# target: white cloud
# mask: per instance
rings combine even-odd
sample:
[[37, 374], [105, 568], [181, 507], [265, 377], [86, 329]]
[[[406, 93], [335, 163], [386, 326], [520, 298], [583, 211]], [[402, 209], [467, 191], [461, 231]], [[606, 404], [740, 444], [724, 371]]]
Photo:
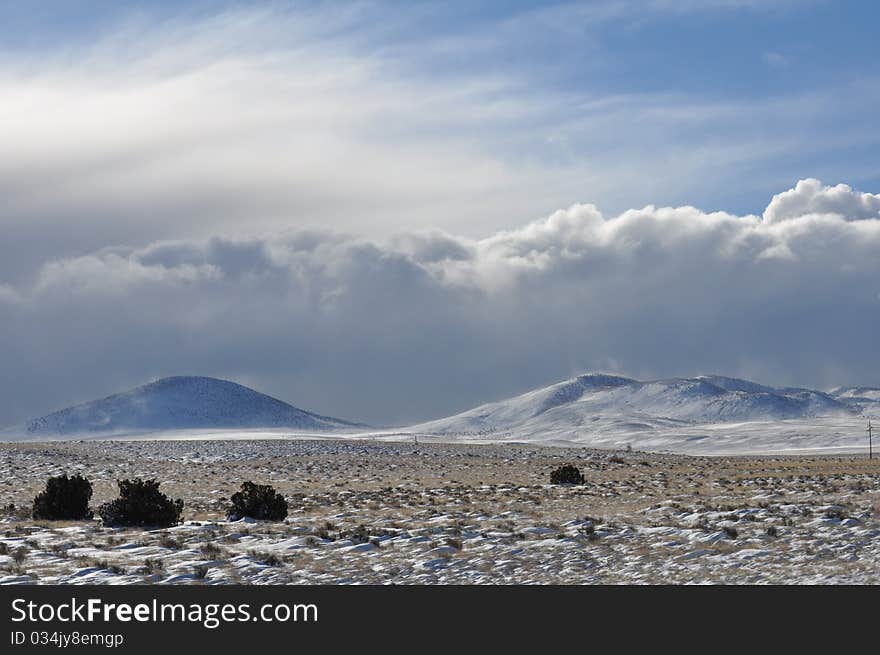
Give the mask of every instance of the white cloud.
[[[519, 228], [476, 239], [434, 230], [399, 234], [381, 242], [328, 231], [295, 231], [251, 238], [233, 237], [158, 242], [141, 248], [119, 247], [45, 264], [35, 283], [3, 291], [18, 301], [8, 307], [0, 348], [10, 383], [0, 390], [33, 413], [160, 375], [202, 373], [241, 379], [314, 410], [380, 423], [437, 417], [475, 403], [615, 362], [626, 373], [648, 376], [715, 372], [756, 377], [768, 383], [825, 385], [876, 381], [877, 280], [880, 273], [880, 220], [863, 217], [860, 203], [846, 201], [817, 212], [813, 203], [786, 204], [783, 220], [702, 211], [693, 207], [644, 207], [605, 217], [593, 205], [576, 205]], [[37, 398], [20, 398], [21, 381], [45, 381], [45, 392]], [[80, 372], [75, 393], [64, 385], [64, 371]], [[804, 180], [790, 192], [813, 188], [820, 194], [829, 188]]]
[[310, 10], [242, 10], [199, 21], [135, 21], [104, 33], [93, 45], [42, 50], [33, 57], [8, 51], [0, 63], [0, 231], [0, 398], [0, 424], [163, 375], [197, 373], [233, 377], [317, 411], [380, 423], [428, 418], [609, 363], [640, 376], [716, 371], [803, 384], [874, 381], [877, 311], [877, 196], [807, 180], [773, 199], [762, 217], [645, 204], [735, 205], [739, 212], [801, 174], [816, 174], [817, 160], [837, 179], [855, 179], [858, 166], [823, 154], [877, 146], [873, 125], [878, 86], [873, 79], [762, 99], [662, 93], [600, 93], [580, 69], [576, 86], [545, 80], [548, 69], [504, 65], [504, 54], [540, 30], [556, 51], [590, 40], [593, 64], [607, 64], [597, 32], [608, 21], [650, 10], [699, 9], [758, 4], [709, 0], [689, 3], [627, 2], [536, 9], [462, 35], [426, 34], [432, 9], [395, 9], [377, 16], [371, 3]]
[[[396, 43], [386, 33], [406, 34], [426, 9], [372, 14], [369, 4], [346, 9], [241, 10], [198, 21], [136, 21], [104, 32], [92, 46], [61, 46], [32, 56], [10, 52], [0, 63], [0, 189], [5, 203], [0, 222], [5, 238], [0, 245], [0, 281], [27, 277], [46, 259], [93, 251], [109, 244], [266, 232], [317, 225], [382, 238], [404, 225], [481, 237], [584, 198], [612, 210], [644, 203], [717, 202], [735, 194], [726, 181], [736, 174], [739, 192], [761, 190], [769, 183], [759, 167], [782, 158], [797, 159], [805, 149], [814, 154], [852, 137], [846, 129], [824, 130], [821, 116], [834, 115], [834, 125], [862, 125], [846, 119], [848, 108], [871, 106], [876, 93], [869, 79], [857, 88], [835, 88], [763, 101], [706, 98], [672, 94], [599, 93], [587, 81], [575, 87], [547, 84], [540, 71], [477, 63], [440, 74], [435, 47], [445, 36], [429, 34]], [[526, 12], [505, 26], [505, 47], [522, 42], [534, 29], [553, 29], [554, 21]], [[871, 136], [857, 129], [860, 147], [869, 147]], [[800, 136], [808, 127], [814, 136], [806, 143]]]
[[880, 219], [880, 194], [863, 193], [854, 191], [846, 184], [839, 184], [835, 186], [825, 186], [817, 179], [806, 179], [799, 181], [794, 188], [774, 196], [763, 215], [765, 221], [771, 223], [777, 222], [812, 214], [830, 214], [843, 217], [848, 220]]

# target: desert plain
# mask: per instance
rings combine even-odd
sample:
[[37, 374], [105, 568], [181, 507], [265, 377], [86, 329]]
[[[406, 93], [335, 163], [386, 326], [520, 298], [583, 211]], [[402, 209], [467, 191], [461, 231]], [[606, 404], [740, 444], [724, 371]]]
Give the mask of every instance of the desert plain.
[[[870, 584], [880, 582], [880, 461], [861, 454], [811, 455], [699, 456], [516, 444], [468, 444], [355, 440], [91, 440], [0, 444], [0, 584], [826, 584]], [[117, 496], [116, 479], [156, 478], [167, 495], [185, 500], [182, 524], [165, 529], [105, 528], [98, 519], [70, 522], [37, 521], [29, 517], [32, 501], [51, 475], [83, 474], [94, 484], [93, 509]], [[290, 512], [284, 522], [226, 521], [229, 498], [245, 480], [274, 486], [286, 498]], [[550, 472], [566, 462], [578, 466], [585, 478], [584, 485], [551, 485]]]

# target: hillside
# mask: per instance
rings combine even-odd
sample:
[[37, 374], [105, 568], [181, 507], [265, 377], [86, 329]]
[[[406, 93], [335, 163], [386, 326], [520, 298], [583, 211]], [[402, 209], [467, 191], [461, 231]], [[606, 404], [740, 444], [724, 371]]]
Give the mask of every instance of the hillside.
[[86, 433], [108, 433], [192, 429], [285, 428], [323, 431], [359, 427], [355, 423], [311, 413], [274, 398], [233, 382], [214, 378], [181, 376], [161, 379], [125, 392], [57, 411], [27, 422], [24, 429], [28, 436], [41, 436], [72, 435]]
[[415, 426], [416, 430], [434, 434], [490, 435], [498, 432], [515, 431], [518, 435], [570, 433], [577, 430], [594, 431], [599, 428], [619, 432], [708, 424], [783, 420], [825, 416], [855, 416], [862, 410], [859, 405], [823, 392], [797, 388], [777, 389], [745, 380], [718, 376], [704, 376], [646, 381], [601, 374], [588, 374], [504, 400], [483, 405], [457, 415]]

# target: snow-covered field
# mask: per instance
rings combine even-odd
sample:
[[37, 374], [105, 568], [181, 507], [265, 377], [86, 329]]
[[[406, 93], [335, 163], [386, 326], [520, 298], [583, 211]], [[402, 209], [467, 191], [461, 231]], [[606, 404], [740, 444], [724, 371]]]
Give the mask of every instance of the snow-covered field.
[[[643, 382], [614, 376], [586, 375], [432, 422], [396, 429], [376, 429], [313, 414], [230, 382], [208, 378], [172, 378], [51, 414], [3, 433], [0, 458], [0, 583], [331, 583], [441, 584], [446, 583], [880, 583], [880, 459], [866, 459], [865, 421], [880, 403], [876, 388], [845, 388], [826, 393], [802, 389], [775, 389], [743, 380], [711, 376]], [[28, 519], [31, 501], [50, 475], [82, 473], [94, 483], [93, 508], [115, 496], [118, 478], [158, 478], [165, 492], [186, 502], [183, 524], [164, 530], [110, 529], [94, 520], [62, 524]], [[287, 499], [291, 514], [284, 523], [226, 522], [227, 499], [247, 480], [275, 486]], [[574, 462], [587, 476], [584, 486], [548, 485], [550, 472], [564, 462]]]
[[[251, 583], [413, 583], [880, 583], [880, 461], [851, 456], [708, 457], [503, 444], [489, 445], [327, 440], [141, 440], [0, 444], [0, 554], [0, 583], [169, 583], [192, 584]], [[93, 507], [115, 496], [115, 479], [134, 476], [157, 477], [168, 495], [185, 499], [184, 524], [165, 530], [109, 529], [95, 521], [52, 524], [20, 517], [49, 475], [80, 472], [94, 481]], [[287, 497], [291, 513], [284, 523], [228, 522], [222, 519], [227, 500], [243, 479], [272, 484]], [[587, 476], [584, 486], [549, 486], [549, 472], [564, 462], [574, 462]]]
[[[84, 440], [110, 440], [129, 441], [148, 440], [188, 441], [197, 440], [348, 440], [464, 444], [511, 443], [608, 449], [624, 449], [697, 455], [863, 453], [867, 451], [866, 420], [860, 415], [783, 420], [696, 424], [672, 423], [655, 420], [596, 419], [584, 424], [571, 425], [563, 420], [558, 424], [543, 423], [489, 432], [432, 432], [424, 426], [386, 430], [354, 431], [299, 431], [287, 429], [229, 429], [138, 431], [122, 431], [112, 434], [76, 435]], [[64, 437], [54, 436], [56, 442]]]
[[[479, 435], [455, 433], [432, 434], [413, 429], [412, 433], [422, 440], [433, 439], [448, 441], [504, 442], [509, 441], [561, 446], [579, 446], [609, 449], [625, 449], [629, 447], [638, 450], [701, 455], [847, 453], [866, 453], [868, 445], [864, 417], [843, 416], [771, 421], [751, 421], [734, 423], [670, 424], [651, 419], [640, 421], [617, 419], [597, 419], [586, 424], [572, 426], [566, 423], [518, 426], [514, 429]], [[406, 438], [398, 434], [388, 438]]]

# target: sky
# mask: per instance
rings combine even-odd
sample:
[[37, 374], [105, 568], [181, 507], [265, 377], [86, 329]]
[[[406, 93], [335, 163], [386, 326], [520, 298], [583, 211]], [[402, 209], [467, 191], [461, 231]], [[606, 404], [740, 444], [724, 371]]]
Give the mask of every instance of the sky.
[[71, 0], [0, 4], [0, 426], [170, 375], [209, 375], [233, 379], [312, 411], [384, 426], [433, 419], [595, 369], [646, 378], [711, 373], [748, 377], [768, 384], [824, 387], [880, 384], [880, 354], [875, 337], [880, 316], [880, 52], [875, 33], [880, 7], [874, 2], [806, 0], [614, 0], [572, 3], [506, 2], [206, 2]]

